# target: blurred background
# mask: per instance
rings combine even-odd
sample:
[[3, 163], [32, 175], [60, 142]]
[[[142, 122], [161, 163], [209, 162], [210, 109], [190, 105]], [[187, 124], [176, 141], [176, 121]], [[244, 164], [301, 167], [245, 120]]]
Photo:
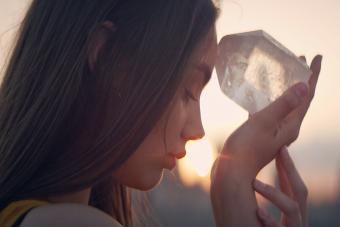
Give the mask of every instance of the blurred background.
[[[323, 64], [315, 98], [302, 126], [299, 139], [289, 149], [291, 154], [309, 190], [310, 226], [340, 226], [340, 88], [340, 71], [337, 66], [340, 62], [340, 1], [334, 0], [315, 0], [311, 1], [303, 0], [296, 1], [292, 0], [245, 0], [229, 1], [225, 0], [220, 3], [221, 14], [217, 24], [218, 39], [221, 39], [224, 35], [261, 29], [266, 31], [297, 55], [306, 55], [308, 65], [316, 54], [323, 54]], [[137, 201], [147, 196], [150, 204], [143, 210], [151, 213], [152, 219], [146, 217], [144, 222], [157, 222], [156, 226], [203, 226], [213, 226], [214, 222], [209, 197], [209, 177], [211, 165], [217, 153], [221, 148], [228, 135], [246, 120], [248, 116], [247, 112], [223, 95], [219, 87], [217, 77], [214, 71], [212, 79], [203, 91], [201, 98], [201, 104], [202, 118], [206, 133], [205, 139], [187, 144], [187, 155], [172, 172], [165, 172], [162, 182], [153, 190], [146, 193], [134, 192]], [[0, 0], [0, 67], [3, 68], [15, 32], [29, 2], [28, 0]], [[258, 178], [266, 182], [274, 185], [276, 181], [275, 166], [271, 163], [259, 173]], [[270, 209], [272, 213], [277, 215], [276, 208], [262, 198], [258, 197], [259, 204]]]

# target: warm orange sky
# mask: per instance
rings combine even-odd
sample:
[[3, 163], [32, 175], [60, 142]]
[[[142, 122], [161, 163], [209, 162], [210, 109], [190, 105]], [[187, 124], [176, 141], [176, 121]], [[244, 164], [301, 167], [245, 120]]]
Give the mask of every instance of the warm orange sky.
[[[300, 138], [290, 149], [296, 163], [310, 190], [311, 197], [315, 199], [327, 198], [327, 196], [333, 196], [338, 189], [340, 174], [340, 71], [339, 67], [340, 63], [340, 0], [315, 0], [311, 1], [303, 0], [287, 0], [283, 1], [273, 0], [244, 0], [230, 1], [224, 0], [222, 6], [222, 13], [217, 25], [218, 38], [228, 34], [260, 29], [266, 31], [292, 51], [298, 55], [305, 54], [309, 63], [313, 56], [320, 53], [324, 56], [322, 70], [316, 96], [302, 127]], [[219, 139], [223, 142], [230, 132], [243, 122], [247, 117], [247, 113], [223, 95], [219, 88], [215, 73], [212, 79], [203, 92], [201, 102], [202, 117], [208, 139], [215, 142]], [[27, 0], [0, 0], [0, 65], [4, 58], [4, 54], [11, 33], [3, 33], [8, 29], [14, 26], [22, 14]], [[272, 167], [268, 167], [262, 174], [267, 177], [272, 175]]]

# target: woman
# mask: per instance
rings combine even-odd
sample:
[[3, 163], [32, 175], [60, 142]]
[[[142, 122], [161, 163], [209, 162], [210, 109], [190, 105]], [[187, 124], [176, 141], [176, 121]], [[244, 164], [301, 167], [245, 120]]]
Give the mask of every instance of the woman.
[[[19, 31], [18, 38], [2, 83], [0, 93], [0, 174], [0, 223], [5, 226], [133, 226], [129, 187], [147, 191], [157, 185], [161, 178], [163, 169], [173, 169], [177, 160], [185, 156], [185, 142], [204, 137], [200, 114], [199, 95], [210, 78], [215, 59], [217, 44], [215, 26], [218, 11], [210, 0], [152, 0], [148, 1], [90, 0], [63, 0], [53, 1], [33, 0]], [[253, 188], [252, 183], [259, 170], [274, 158], [278, 156], [279, 169], [286, 177], [284, 188], [291, 185], [293, 194], [302, 184], [285, 151], [278, 152], [280, 148], [290, 144], [297, 138], [300, 125], [310, 103], [319, 72], [321, 59], [317, 57], [310, 66], [314, 72], [308, 88], [300, 84], [293, 87], [274, 103], [264, 110], [255, 114], [228, 138], [219, 158], [215, 162], [212, 178], [211, 196], [217, 226], [261, 226], [263, 222], [275, 227], [277, 223], [256, 213], [257, 207], [254, 193], [256, 189], [282, 208], [288, 226], [306, 226], [305, 198], [294, 194], [290, 197], [278, 191], [262, 191], [257, 180]], [[296, 216], [286, 204], [299, 204]]]

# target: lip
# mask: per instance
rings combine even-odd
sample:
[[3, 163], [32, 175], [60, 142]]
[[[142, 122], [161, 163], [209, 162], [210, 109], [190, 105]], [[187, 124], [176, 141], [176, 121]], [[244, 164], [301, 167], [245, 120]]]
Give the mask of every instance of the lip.
[[169, 156], [167, 159], [165, 168], [169, 170], [171, 170], [175, 168], [176, 164], [176, 158], [172, 156]]
[[179, 160], [180, 159], [184, 158], [186, 155], [186, 151], [187, 150], [183, 149], [182, 150], [173, 154], [173, 158], [174, 157]]
[[183, 149], [182, 152], [180, 152], [176, 158], [178, 159], [182, 159], [183, 158], [186, 156], [186, 151], [187, 150]]

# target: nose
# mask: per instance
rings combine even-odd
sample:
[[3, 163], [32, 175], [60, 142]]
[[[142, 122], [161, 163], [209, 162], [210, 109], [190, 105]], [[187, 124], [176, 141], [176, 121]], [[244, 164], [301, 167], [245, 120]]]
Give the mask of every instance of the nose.
[[187, 137], [187, 140], [197, 140], [201, 139], [205, 136], [205, 132], [203, 128], [203, 126], [201, 130], [200, 128], [200, 131], [195, 133], [195, 134], [190, 135], [192, 136]]
[[189, 118], [183, 130], [181, 135], [182, 137], [185, 141], [192, 140], [197, 140], [203, 138], [205, 135], [204, 127], [203, 127], [200, 114], [200, 113], [199, 109], [197, 114], [197, 112]]

